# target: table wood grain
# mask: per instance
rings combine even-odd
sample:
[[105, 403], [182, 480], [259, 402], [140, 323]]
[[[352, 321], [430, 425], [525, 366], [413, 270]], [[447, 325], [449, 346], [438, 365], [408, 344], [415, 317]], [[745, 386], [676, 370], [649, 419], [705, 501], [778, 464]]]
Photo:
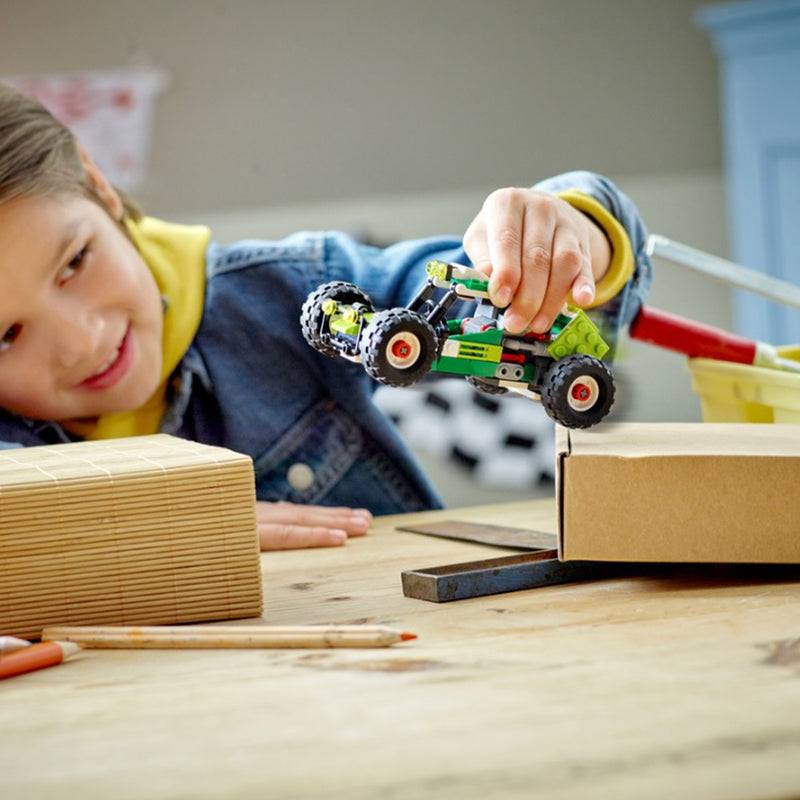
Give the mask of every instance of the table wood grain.
[[388, 799], [625, 798], [786, 798], [800, 795], [800, 621], [800, 568], [656, 566], [632, 576], [438, 604], [403, 597], [400, 584], [401, 571], [501, 555], [499, 548], [397, 531], [395, 526], [416, 520], [459, 519], [555, 531], [553, 502], [531, 502], [377, 519], [372, 533], [341, 548], [264, 554], [265, 624], [378, 623], [418, 633], [418, 640], [376, 650], [87, 651], [66, 664], [0, 683], [0, 784], [4, 797], [101, 799], [182, 798]]

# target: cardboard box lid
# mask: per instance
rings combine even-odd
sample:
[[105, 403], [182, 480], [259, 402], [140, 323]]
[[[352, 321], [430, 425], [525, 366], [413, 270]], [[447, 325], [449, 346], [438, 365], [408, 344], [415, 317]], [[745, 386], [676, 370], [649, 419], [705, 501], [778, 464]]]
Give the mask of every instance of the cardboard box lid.
[[566, 453], [578, 455], [598, 455], [629, 458], [643, 457], [698, 456], [756, 456], [770, 458], [783, 456], [800, 457], [800, 426], [791, 424], [760, 425], [749, 423], [618, 423], [598, 426], [589, 430], [557, 428], [557, 452], [559, 456]]
[[560, 556], [564, 559], [681, 562], [800, 563], [800, 495], [793, 490], [800, 485], [800, 425], [772, 425], [716, 423], [629, 423], [598, 426], [590, 430], [557, 430], [557, 486]]

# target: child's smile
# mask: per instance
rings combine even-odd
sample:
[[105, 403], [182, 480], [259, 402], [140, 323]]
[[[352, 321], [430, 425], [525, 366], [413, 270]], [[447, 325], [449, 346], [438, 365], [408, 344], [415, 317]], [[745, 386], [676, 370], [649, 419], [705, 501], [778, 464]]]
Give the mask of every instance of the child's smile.
[[81, 382], [80, 386], [90, 390], [99, 391], [109, 388], [114, 385], [126, 375], [134, 360], [134, 353], [129, 326], [126, 330], [125, 334], [108, 359], [104, 361], [100, 368], [88, 378]]
[[105, 209], [87, 198], [72, 195], [55, 197], [25, 196], [0, 205], [0, 405], [13, 413], [35, 418], [67, 421], [134, 409], [148, 400], [159, 384], [162, 360], [162, 307], [156, 281], [133, 245]]

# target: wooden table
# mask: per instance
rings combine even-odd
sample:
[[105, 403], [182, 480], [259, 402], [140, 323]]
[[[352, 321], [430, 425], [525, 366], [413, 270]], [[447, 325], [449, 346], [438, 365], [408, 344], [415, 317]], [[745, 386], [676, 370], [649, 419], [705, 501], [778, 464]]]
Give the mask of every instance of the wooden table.
[[[639, 576], [546, 588], [440, 604], [405, 598], [400, 589], [400, 571], [500, 555], [496, 548], [397, 531], [398, 516], [379, 519], [370, 535], [338, 549], [264, 554], [267, 623], [382, 623], [418, 633], [419, 639], [386, 649], [293, 651], [85, 651], [75, 661], [0, 683], [0, 789], [4, 797], [119, 800], [146, 798], [426, 799], [567, 798], [786, 798], [800, 795], [800, 645], [770, 660], [772, 643], [800, 636], [800, 570], [707, 567], [655, 568]], [[423, 515], [531, 527], [554, 531], [553, 504], [548, 500]]]

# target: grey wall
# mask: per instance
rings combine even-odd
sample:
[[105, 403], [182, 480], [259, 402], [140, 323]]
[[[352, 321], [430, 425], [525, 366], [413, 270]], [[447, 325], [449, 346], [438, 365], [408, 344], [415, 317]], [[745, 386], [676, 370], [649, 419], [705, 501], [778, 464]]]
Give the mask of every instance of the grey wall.
[[707, 38], [692, 23], [696, 0], [360, 0], [137, 0], [0, 0], [0, 75], [99, 68], [144, 64], [166, 70], [172, 82], [159, 101], [150, 176], [139, 198], [151, 213], [167, 214], [385, 194], [432, 191], [526, 183], [566, 169], [587, 166], [621, 180], [643, 174], [673, 175], [720, 170], [716, 61]]

